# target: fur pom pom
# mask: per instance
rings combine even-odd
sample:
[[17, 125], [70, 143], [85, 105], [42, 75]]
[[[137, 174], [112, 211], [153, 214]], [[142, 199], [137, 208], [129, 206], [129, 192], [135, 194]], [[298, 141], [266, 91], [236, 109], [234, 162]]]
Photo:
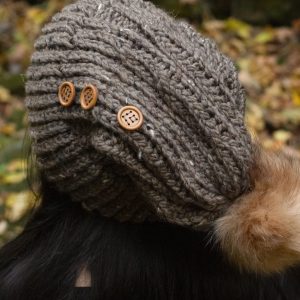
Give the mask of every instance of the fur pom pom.
[[228, 257], [242, 269], [263, 273], [271, 273], [284, 271], [287, 268], [300, 262], [300, 159], [282, 152], [274, 152], [263, 150], [260, 146], [256, 146], [254, 153], [254, 162], [250, 174], [252, 182], [252, 190], [238, 198], [222, 217], [217, 220], [215, 224], [215, 234], [223, 250], [227, 253]]

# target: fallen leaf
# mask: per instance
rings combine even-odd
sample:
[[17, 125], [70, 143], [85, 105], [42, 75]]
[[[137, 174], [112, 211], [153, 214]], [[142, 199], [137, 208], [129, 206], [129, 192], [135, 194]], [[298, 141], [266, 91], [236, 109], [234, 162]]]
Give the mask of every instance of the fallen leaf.
[[0, 103], [8, 103], [10, 99], [11, 95], [9, 91], [9, 90], [2, 86], [0, 86]]
[[251, 31], [251, 26], [248, 24], [244, 22], [234, 18], [229, 18], [226, 22], [225, 20], [226, 29], [236, 34], [240, 37], [244, 39], [248, 39], [250, 37]]
[[274, 38], [274, 31], [269, 29], [270, 30], [261, 31], [263, 32], [258, 33], [254, 39], [255, 42], [257, 43], [264, 44], [269, 42], [273, 40]]
[[292, 100], [295, 106], [300, 106], [300, 92], [296, 91], [293, 91], [292, 94]]
[[275, 141], [282, 142], [284, 144], [286, 144], [292, 137], [292, 136], [291, 132], [284, 130], [278, 130], [273, 133], [273, 138], [274, 136]]
[[245, 120], [248, 128], [249, 128], [255, 132], [257, 132], [262, 131], [265, 127], [264, 115], [262, 110], [260, 106], [249, 100], [247, 102], [247, 108]]
[[13, 222], [19, 221], [22, 218], [32, 205], [32, 196], [30, 192], [26, 191], [24, 192], [16, 193], [12, 193], [6, 198], [5, 203], [5, 207], [4, 216], [8, 221]]
[[9, 124], [6, 124], [0, 127], [0, 133], [10, 136], [16, 132], [16, 128], [15, 124], [11, 123], [7, 123]]
[[25, 161], [21, 159], [17, 159], [13, 160], [5, 166], [1, 165], [0, 172], [0, 183], [5, 184], [16, 184], [21, 182], [25, 180], [27, 173], [26, 175]]
[[45, 22], [45, 21], [47, 17], [47, 12], [44, 10], [36, 7], [32, 7], [27, 10], [27, 14], [26, 15], [29, 20], [33, 21], [37, 24], [40, 25]]
[[19, 171], [23, 171], [25, 168], [25, 161], [22, 159], [16, 159], [12, 161], [6, 166], [6, 171], [11, 172]]
[[25, 174], [22, 172], [13, 172], [15, 173], [10, 173], [4, 176], [1, 176], [0, 178], [0, 182], [3, 184], [14, 184], [22, 182], [26, 178], [26, 174]]
[[290, 109], [286, 109], [281, 112], [281, 114], [286, 120], [286, 122], [290, 122], [297, 125], [300, 124], [300, 108], [294, 108]]

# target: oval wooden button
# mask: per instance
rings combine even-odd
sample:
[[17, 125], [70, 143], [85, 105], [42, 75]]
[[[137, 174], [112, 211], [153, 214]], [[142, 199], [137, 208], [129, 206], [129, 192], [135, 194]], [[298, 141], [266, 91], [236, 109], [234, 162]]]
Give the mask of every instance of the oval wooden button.
[[98, 96], [98, 90], [94, 85], [90, 84], [89, 84], [85, 86], [81, 93], [80, 98], [80, 102], [83, 109], [87, 110], [93, 108], [96, 104]]
[[63, 82], [59, 87], [58, 95], [59, 97], [59, 101], [61, 104], [61, 105], [66, 107], [71, 105], [73, 102], [75, 98], [75, 87], [73, 83], [69, 82]]
[[142, 126], [143, 122], [143, 115], [139, 109], [137, 107], [133, 106], [123, 106], [119, 111], [117, 117], [117, 119], [121, 127], [127, 130], [136, 130], [140, 128]]

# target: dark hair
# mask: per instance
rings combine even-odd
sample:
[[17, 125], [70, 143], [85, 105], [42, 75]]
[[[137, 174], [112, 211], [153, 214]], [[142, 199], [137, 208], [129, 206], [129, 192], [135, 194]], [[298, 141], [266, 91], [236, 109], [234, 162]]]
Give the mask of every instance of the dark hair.
[[242, 273], [226, 262], [217, 246], [211, 243], [209, 233], [193, 231], [166, 223], [148, 223], [140, 224], [120, 223], [83, 210], [80, 204], [71, 201], [68, 195], [58, 192], [41, 174], [40, 179], [40, 202], [21, 234], [0, 250], [0, 300], [53, 299], [57, 300], [80, 299], [80, 289], [74, 287], [78, 272], [85, 264], [91, 273], [92, 287], [84, 289], [82, 299], [121, 300], [186, 300], [200, 299], [207, 300], [230, 299], [255, 300], [300, 299], [299, 270], [293, 269], [284, 274], [268, 277], [259, 276], [252, 274]]

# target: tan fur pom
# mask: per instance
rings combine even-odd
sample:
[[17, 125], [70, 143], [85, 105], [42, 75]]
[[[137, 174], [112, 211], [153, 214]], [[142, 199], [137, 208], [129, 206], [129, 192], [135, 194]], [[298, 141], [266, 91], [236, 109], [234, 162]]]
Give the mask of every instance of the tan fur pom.
[[272, 152], [264, 150], [259, 146], [256, 146], [254, 157], [254, 163], [251, 170], [252, 190], [235, 201], [235, 202], [222, 217], [217, 220], [215, 224], [215, 234], [223, 249], [232, 261], [236, 263], [240, 268], [251, 271], [267, 273], [280, 272], [291, 266], [300, 263], [300, 159], [282, 152]]

